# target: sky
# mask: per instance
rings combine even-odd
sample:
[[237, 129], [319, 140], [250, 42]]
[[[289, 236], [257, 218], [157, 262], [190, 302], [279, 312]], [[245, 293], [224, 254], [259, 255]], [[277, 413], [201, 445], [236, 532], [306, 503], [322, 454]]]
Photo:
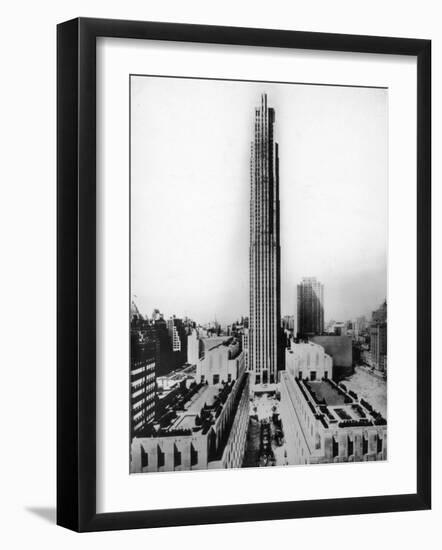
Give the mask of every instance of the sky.
[[215, 319], [222, 323], [229, 323], [248, 313], [249, 263], [249, 155], [253, 132], [254, 108], [260, 104], [260, 93], [267, 92], [269, 105], [275, 109], [275, 140], [279, 143], [281, 230], [281, 315], [296, 315], [296, 286], [303, 276], [316, 276], [324, 285], [325, 320], [345, 320], [370, 313], [385, 299], [387, 291], [387, 246], [388, 132], [387, 123], [388, 91], [384, 89], [140, 76], [131, 76], [131, 292], [141, 313], [150, 315], [155, 307], [167, 316], [188, 317], [202, 324]]

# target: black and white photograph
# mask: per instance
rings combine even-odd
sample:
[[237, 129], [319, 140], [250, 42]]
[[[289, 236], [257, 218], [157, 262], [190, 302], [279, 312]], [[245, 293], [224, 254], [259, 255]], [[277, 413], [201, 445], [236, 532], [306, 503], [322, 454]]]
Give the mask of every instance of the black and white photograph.
[[130, 75], [130, 388], [130, 473], [287, 466], [388, 460], [387, 402], [387, 307], [388, 92], [385, 88]]
[[217, 3], [201, 1], [130, 2], [26, 0], [5, 4], [2, 34], [2, 127], [4, 136], [2, 214], [2, 425], [1, 482], [2, 524], [0, 548], [22, 550], [44, 541], [44, 550], [96, 550], [97, 542], [110, 550], [128, 546], [184, 550], [268, 549], [291, 543], [296, 549], [369, 550], [434, 548], [441, 526], [442, 398], [442, 369], [431, 365], [442, 330], [442, 259], [441, 179], [442, 20], [440, 2], [374, 2], [358, 6], [350, 0], [299, 2], [247, 0]]

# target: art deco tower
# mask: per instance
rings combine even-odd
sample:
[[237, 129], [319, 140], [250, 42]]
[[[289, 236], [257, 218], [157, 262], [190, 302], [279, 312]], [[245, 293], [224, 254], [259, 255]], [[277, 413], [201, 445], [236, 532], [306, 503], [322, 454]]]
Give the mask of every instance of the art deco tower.
[[280, 324], [280, 271], [279, 174], [278, 145], [274, 141], [273, 129], [275, 120], [275, 110], [267, 106], [267, 94], [262, 94], [260, 107], [255, 109], [254, 137], [251, 148], [250, 173], [251, 179], [250, 212], [250, 299], [249, 368], [252, 374], [252, 383], [272, 383], [277, 381], [277, 373], [279, 362]]

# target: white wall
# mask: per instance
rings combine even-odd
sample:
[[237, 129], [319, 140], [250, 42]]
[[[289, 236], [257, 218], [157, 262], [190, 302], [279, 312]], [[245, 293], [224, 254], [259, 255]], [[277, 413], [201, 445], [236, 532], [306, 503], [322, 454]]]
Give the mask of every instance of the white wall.
[[[166, 547], [224, 549], [228, 539], [255, 549], [292, 545], [320, 548], [325, 538], [329, 549], [341, 547], [342, 538], [333, 534], [345, 532], [346, 540], [355, 540], [359, 549], [372, 548], [376, 539], [379, 547], [416, 548], [441, 539], [438, 525], [442, 518], [440, 466], [434, 470], [434, 510], [430, 512], [300, 520], [81, 535], [77, 535], [54, 526], [55, 484], [55, 82], [55, 23], [78, 16], [101, 17], [295, 29], [299, 30], [433, 38], [433, 57], [434, 183], [433, 204], [441, 207], [441, 175], [442, 19], [437, 0], [373, 0], [369, 3], [350, 0], [285, 1], [281, 0], [226, 0], [217, 3], [200, 0], [166, 0], [159, 2], [84, 0], [21, 2], [4, 4], [2, 12], [1, 114], [2, 144], [1, 181], [3, 194], [0, 202], [1, 270], [1, 390], [2, 451], [0, 455], [0, 494], [2, 526], [0, 538], [5, 549], [39, 545], [49, 548], [93, 548], [98, 544], [111, 548], [133, 545], [159, 545]], [[434, 465], [442, 464], [440, 423], [442, 409], [440, 399], [434, 403]], [[439, 241], [434, 244], [435, 281], [441, 278], [441, 247]], [[435, 363], [433, 387], [440, 388], [442, 381], [439, 365]], [[434, 317], [434, 340], [441, 332], [440, 314]], [[440, 238], [441, 217], [435, 205], [435, 229]], [[441, 305], [440, 285], [435, 288], [436, 312]]]

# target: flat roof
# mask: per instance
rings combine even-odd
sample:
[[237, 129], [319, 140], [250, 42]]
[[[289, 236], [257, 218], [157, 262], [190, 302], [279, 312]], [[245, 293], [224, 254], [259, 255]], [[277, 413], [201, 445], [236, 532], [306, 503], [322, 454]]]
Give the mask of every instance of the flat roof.
[[209, 406], [213, 405], [214, 398], [219, 394], [220, 386], [214, 386], [204, 385], [198, 393], [192, 397], [190, 401], [185, 404], [185, 406], [187, 413], [193, 412], [198, 414], [205, 403]]
[[345, 405], [345, 397], [339, 393], [337, 389], [326, 382], [322, 381], [310, 381], [309, 384], [312, 389], [315, 393], [318, 399], [325, 400], [327, 406]]
[[178, 418], [174, 425], [175, 430], [176, 429], [193, 429], [195, 426], [195, 419], [197, 415], [195, 414], [190, 414], [184, 413], [183, 415]]
[[362, 399], [354, 392], [349, 392], [344, 384], [338, 384], [330, 380], [314, 381], [296, 379], [296, 382], [300, 387], [304, 396], [307, 400], [310, 408], [317, 418], [322, 420], [325, 427], [350, 427], [360, 425], [383, 425], [387, 423], [379, 412], [375, 410], [366, 400]]
[[195, 421], [204, 406], [211, 407], [223, 388], [221, 384], [214, 386], [204, 384], [195, 395], [192, 396], [188, 401], [183, 404], [184, 411], [176, 411], [177, 416], [168, 427], [167, 429], [174, 430], [179, 430], [183, 429], [190, 430], [197, 427]]

